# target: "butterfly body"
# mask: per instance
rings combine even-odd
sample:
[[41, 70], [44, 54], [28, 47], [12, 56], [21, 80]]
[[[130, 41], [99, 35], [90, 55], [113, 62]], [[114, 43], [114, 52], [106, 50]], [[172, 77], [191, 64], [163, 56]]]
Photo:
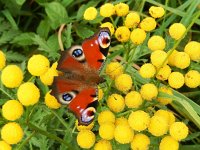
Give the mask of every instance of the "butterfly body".
[[93, 120], [95, 111], [95, 107], [97, 103], [97, 84], [101, 82], [102, 78], [99, 76], [99, 72], [108, 52], [108, 50], [110, 43], [110, 33], [107, 28], [103, 28], [93, 36], [83, 41], [82, 45], [80, 47], [79, 45], [73, 46], [67, 51], [64, 51], [61, 55], [61, 57], [58, 63], [59, 76], [54, 79], [52, 91], [52, 95], [54, 95], [61, 104], [68, 105], [68, 107], [75, 115], [78, 119], [80, 124], [88, 125]]

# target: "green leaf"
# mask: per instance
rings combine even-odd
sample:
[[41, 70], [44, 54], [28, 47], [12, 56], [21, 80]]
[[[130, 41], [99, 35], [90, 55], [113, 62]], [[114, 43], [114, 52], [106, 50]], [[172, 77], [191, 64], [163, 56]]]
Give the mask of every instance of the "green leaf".
[[26, 0], [16, 0], [16, 3], [19, 5], [23, 5]]
[[180, 150], [199, 150], [200, 149], [200, 145], [181, 145], [180, 148]]
[[46, 39], [49, 33], [50, 29], [50, 25], [48, 19], [43, 19], [45, 20], [42, 20], [37, 28], [37, 31], [36, 32], [42, 37]]
[[11, 14], [8, 10], [6, 10], [2, 11], [2, 12], [10, 23], [13, 29], [18, 30], [18, 27], [14, 19]]
[[60, 3], [56, 2], [53, 2], [45, 4], [45, 10], [47, 14], [48, 18], [49, 18], [51, 23], [50, 24], [53, 29], [55, 29], [61, 25], [62, 24], [67, 22], [68, 21], [68, 17], [67, 13], [65, 9]]
[[22, 46], [33, 45], [34, 42], [33, 42], [32, 38], [35, 34], [31, 32], [25, 32], [27, 33], [22, 33], [14, 38], [11, 43], [14, 43]]
[[17, 34], [18, 36], [20, 32], [17, 30], [8, 30], [10, 31], [3, 32], [3, 33], [0, 38], [0, 45], [7, 43], [17, 36]]
[[64, 41], [63, 39], [65, 47], [68, 48], [71, 46], [73, 38], [72, 40], [72, 33], [71, 35], [72, 31], [72, 24], [68, 24], [67, 27], [67, 28], [68, 29], [64, 30]]
[[76, 28], [76, 31], [77, 35], [83, 39], [88, 38], [94, 34], [94, 32], [86, 26], [82, 25], [78, 25]]
[[11, 51], [7, 51], [6, 54], [6, 58], [8, 62], [21, 62], [25, 60], [27, 58], [25, 56], [20, 53]]

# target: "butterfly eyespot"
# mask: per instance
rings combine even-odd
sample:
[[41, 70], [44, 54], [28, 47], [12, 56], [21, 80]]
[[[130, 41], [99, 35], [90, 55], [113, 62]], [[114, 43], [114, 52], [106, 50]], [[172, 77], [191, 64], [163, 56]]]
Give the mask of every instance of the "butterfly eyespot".
[[98, 40], [100, 47], [104, 49], [109, 47], [110, 45], [111, 39], [109, 33], [105, 31], [101, 31], [103, 32], [100, 32], [98, 39]]
[[73, 91], [69, 92], [63, 93], [59, 95], [59, 102], [64, 105], [66, 105], [70, 103], [75, 97], [76, 96], [76, 92]]
[[85, 60], [85, 55], [84, 54], [81, 46], [73, 46], [72, 48], [71, 46], [70, 52], [71, 54], [74, 58], [75, 59], [80, 62], [84, 62]]
[[81, 122], [85, 124], [87, 124], [92, 123], [90, 122], [94, 119], [94, 115], [96, 111], [94, 107], [89, 107], [83, 111], [81, 117]]

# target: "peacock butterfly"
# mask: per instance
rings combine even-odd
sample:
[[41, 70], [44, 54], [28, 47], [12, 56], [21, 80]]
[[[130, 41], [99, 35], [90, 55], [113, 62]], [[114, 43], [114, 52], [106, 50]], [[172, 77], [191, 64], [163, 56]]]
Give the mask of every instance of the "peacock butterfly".
[[90, 124], [93, 121], [96, 110], [96, 104], [98, 103], [97, 92], [97, 84], [101, 82], [101, 79], [99, 75], [99, 72], [104, 61], [107, 55], [111, 40], [110, 31], [106, 28], [101, 28], [98, 32], [91, 37], [83, 41], [82, 45], [76, 45], [71, 47], [67, 50], [62, 52], [60, 60], [58, 62], [58, 69], [61, 73], [56, 77], [54, 79], [52, 90], [51, 94], [55, 96], [58, 101], [59, 102], [64, 105], [68, 105], [69, 110], [71, 110], [79, 120], [79, 124], [86, 125]]

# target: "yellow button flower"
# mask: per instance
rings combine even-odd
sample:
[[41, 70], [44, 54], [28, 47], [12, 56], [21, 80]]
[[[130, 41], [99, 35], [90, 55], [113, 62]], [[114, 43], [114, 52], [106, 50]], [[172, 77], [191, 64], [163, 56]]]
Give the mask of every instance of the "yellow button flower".
[[169, 120], [170, 122], [170, 115], [169, 111], [161, 109], [160, 109], [154, 113], [154, 116], [157, 116], [155, 115], [163, 117], [167, 122], [169, 126], [170, 125]]
[[187, 43], [184, 49], [185, 52], [189, 55], [191, 60], [195, 61], [199, 61], [200, 59], [200, 43], [195, 41], [189, 41], [191, 42]]
[[104, 22], [106, 23], [101, 24], [100, 28], [101, 26], [101, 28], [105, 27], [109, 28], [111, 35], [113, 35], [115, 30], [113, 24], [109, 22]]
[[150, 121], [150, 117], [149, 114], [141, 110], [140, 110], [133, 112], [129, 115], [128, 122], [130, 126], [133, 130], [140, 131], [138, 132], [145, 130], [148, 126]]
[[135, 91], [132, 91], [128, 93], [125, 97], [125, 103], [128, 108], [137, 108], [142, 105], [143, 101], [143, 100], [139, 92]]
[[139, 72], [140, 75], [144, 78], [150, 78], [154, 77], [155, 73], [156, 73], [156, 69], [155, 66], [150, 63], [145, 63], [147, 64], [143, 64], [140, 69]]
[[103, 97], [104, 94], [102, 88], [98, 86], [98, 100], [100, 101]]
[[171, 25], [169, 29], [169, 33], [172, 38], [176, 40], [178, 40], [183, 37], [184, 34], [186, 30], [186, 28], [183, 24], [179, 23], [175, 23]]
[[[162, 67], [160, 66], [164, 63], [164, 65], [166, 65], [168, 61], [167, 59], [166, 61], [167, 55], [167, 53], [163, 51], [159, 50], [155, 51], [154, 50], [151, 54], [151, 58], [150, 56], [151, 62], [152, 64], [157, 67]], [[163, 62], [165, 61], [165, 63]]]
[[18, 87], [21, 83], [23, 79], [23, 73], [22, 71], [18, 66], [14, 65], [10, 65], [6, 66], [2, 71], [1, 78], [2, 83], [8, 88], [14, 88]]
[[134, 137], [132, 142], [131, 143], [131, 148], [134, 150], [148, 150], [149, 148], [150, 142], [150, 138], [144, 134], [140, 133], [138, 135], [137, 133]]
[[115, 125], [116, 126], [120, 125], [121, 124], [125, 125], [129, 125], [128, 122], [128, 120], [126, 118], [122, 117], [118, 118], [116, 118]]
[[94, 126], [94, 122], [93, 122], [88, 125], [80, 125], [78, 119], [77, 119], [75, 123], [76, 127], [78, 131], [87, 130], [91, 130]]
[[45, 98], [45, 102], [46, 106], [52, 109], [57, 109], [61, 107], [61, 105], [57, 100], [57, 99], [49, 93], [52, 91], [50, 91], [46, 93]]
[[40, 80], [41, 80], [43, 84], [48, 85], [50, 85], [48, 86], [52, 85], [53, 81], [55, 76], [58, 76], [58, 71], [56, 69], [58, 64], [56, 61], [52, 66], [52, 67], [48, 69], [49, 70], [40, 76]]
[[110, 140], [114, 138], [114, 134], [115, 126], [114, 124], [110, 122], [106, 122], [106, 123], [101, 124], [99, 128], [99, 134], [101, 138], [106, 140]]
[[98, 123], [101, 125], [107, 122], [115, 123], [115, 115], [109, 110], [105, 110], [101, 112], [100, 112], [98, 116]]
[[159, 146], [159, 150], [178, 150], [179, 149], [179, 145], [178, 141], [173, 138], [174, 137], [169, 136], [165, 136], [161, 141]]
[[184, 52], [177, 52], [174, 59], [174, 65], [178, 68], [183, 69], [187, 68], [190, 64], [190, 58], [188, 54]]
[[149, 14], [154, 18], [160, 18], [165, 14], [165, 10], [161, 7], [151, 6], [149, 10]]
[[28, 70], [30, 73], [31, 74], [35, 76], [40, 76], [44, 74], [44, 73], [48, 71], [50, 63], [48, 59], [44, 56], [39, 54], [37, 55], [33, 55], [28, 61], [28, 67], [27, 65]]
[[168, 82], [171, 87], [176, 89], [181, 88], [184, 84], [184, 78], [183, 74], [182, 74], [179, 72], [173, 72], [169, 75], [168, 80]]
[[22, 129], [20, 125], [19, 124], [14, 122], [11, 122], [6, 124], [2, 127], [1, 132], [1, 137], [6, 143], [11, 144], [15, 144], [19, 143], [22, 139], [23, 138], [23, 134], [24, 134]]
[[164, 49], [166, 45], [166, 43], [163, 37], [157, 35], [153, 35], [155, 36], [150, 37], [148, 41], [148, 48], [153, 51], [160, 50], [164, 50]]
[[1, 70], [5, 67], [6, 63], [6, 58], [4, 53], [0, 50], [0, 70]]
[[173, 123], [174, 123], [176, 119], [173, 113], [174, 112], [168, 111], [169, 115], [169, 123], [168, 121], [170, 127]]
[[23, 111], [23, 107], [22, 105], [19, 101], [15, 100], [8, 100], [2, 107], [2, 113], [3, 117], [7, 119], [8, 120], [13, 121], [19, 119], [23, 113], [24, 109]]
[[168, 79], [168, 78], [171, 73], [171, 68], [167, 65], [163, 65], [165, 66], [161, 67], [156, 75], [156, 78], [163, 81]]
[[132, 42], [136, 45], [142, 44], [144, 41], [146, 37], [146, 32], [143, 30], [139, 28], [134, 29], [131, 33], [130, 38]]
[[161, 136], [167, 133], [168, 129], [168, 123], [165, 118], [161, 116], [156, 115], [154, 116], [150, 119], [149, 127], [148, 125], [148, 130], [152, 135], [157, 136]]
[[130, 90], [132, 86], [132, 82], [133, 84], [131, 76], [127, 74], [122, 74], [118, 76], [117, 76], [115, 80], [115, 85], [118, 90], [124, 92], [126, 92]]
[[154, 18], [150, 17], [147, 17], [143, 19], [140, 24], [141, 29], [145, 30], [146, 31], [151, 31], [155, 29], [156, 28], [156, 24], [157, 24]]
[[23, 104], [21, 105], [28, 106], [33, 105], [37, 103], [39, 100], [40, 96], [40, 92], [38, 88], [31, 82], [27, 82], [25, 83], [24, 83], [21, 85], [20, 86], [18, 89], [17, 94], [18, 100]]
[[110, 141], [102, 139], [100, 140], [95, 144], [94, 149], [95, 150], [112, 150], [112, 146], [110, 142]]
[[100, 15], [104, 17], [110, 17], [115, 14], [115, 9], [113, 4], [110, 3], [106, 3], [100, 7]]
[[0, 142], [0, 150], [12, 150], [12, 148], [9, 144], [2, 140]]
[[189, 130], [188, 132], [188, 127], [182, 122], [176, 122], [174, 123], [173, 123], [170, 127], [169, 131], [171, 136], [175, 139], [179, 141], [184, 139], [188, 136]]
[[129, 10], [129, 6], [127, 4], [123, 3], [119, 2], [121, 3], [119, 3], [114, 6], [116, 14], [118, 15], [116, 16], [126, 16], [128, 14]]
[[110, 109], [114, 112], [120, 112], [124, 109], [125, 105], [124, 99], [121, 95], [117, 94], [112, 94], [112, 95], [108, 97], [107, 104]]
[[140, 22], [140, 17], [138, 13], [136, 12], [131, 12], [126, 16], [125, 21], [126, 22], [124, 22], [126, 27], [131, 28], [135, 28]]
[[[160, 87], [158, 91], [164, 93], [168, 94], [169, 95], [173, 95], [173, 93], [171, 89], [170, 88], [166, 86], [161, 86], [163, 87]], [[157, 99], [161, 104], [166, 105], [172, 102], [172, 99], [170, 98], [166, 98], [158, 97]]]
[[94, 20], [95, 19], [97, 15], [97, 11], [95, 7], [90, 7], [86, 9], [83, 16], [85, 20]]
[[129, 125], [121, 124], [117, 126], [116, 127], [114, 132], [114, 136], [115, 140], [121, 144], [125, 144], [129, 143], [133, 140], [134, 132], [130, 127]]
[[200, 84], [200, 73], [198, 71], [194, 70], [191, 70], [185, 74], [185, 82], [186, 86], [190, 87], [191, 88], [195, 88], [199, 86]]
[[118, 27], [115, 32], [115, 36], [118, 41], [123, 42], [127, 42], [129, 40], [130, 34], [130, 30], [125, 26], [120, 26], [122, 27]]
[[154, 84], [148, 83], [146, 84], [144, 84], [141, 88], [140, 93], [143, 99], [148, 100], [146, 101], [151, 101], [152, 99], [157, 97], [158, 93], [158, 89], [157, 88]]
[[95, 141], [95, 135], [92, 131], [88, 130], [83, 130], [79, 132], [77, 136], [77, 141], [78, 145], [82, 148], [88, 149], [92, 147], [94, 145]]
[[118, 62], [113, 62], [109, 63], [106, 67], [106, 74], [112, 79], [114, 79], [118, 76], [122, 74], [124, 69], [122, 65]]
[[[179, 52], [176, 50], [174, 50], [173, 51], [168, 58], [168, 64], [171, 66], [175, 66], [174, 62], [176, 61], [174, 61], [176, 54]], [[172, 50], [171, 50], [167, 52], [168, 54], [169, 56], [169, 54]]]

